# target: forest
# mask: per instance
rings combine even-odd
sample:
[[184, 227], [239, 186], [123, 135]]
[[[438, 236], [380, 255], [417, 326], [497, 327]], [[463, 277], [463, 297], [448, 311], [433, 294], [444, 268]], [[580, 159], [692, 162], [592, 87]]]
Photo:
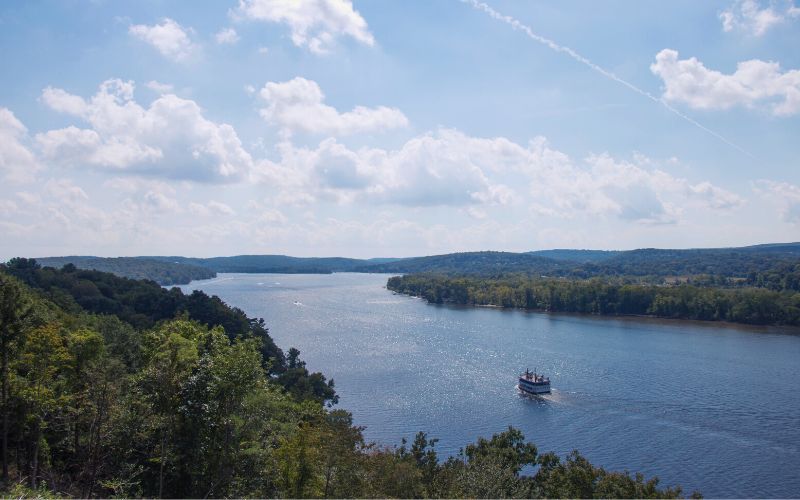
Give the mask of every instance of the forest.
[[609, 277], [580, 280], [574, 279], [533, 278], [523, 274], [516, 274], [493, 277], [455, 276], [436, 274], [415, 274], [393, 277], [388, 280], [387, 288], [396, 292], [421, 297], [432, 303], [448, 303], [466, 305], [486, 305], [552, 312], [568, 312], [607, 315], [643, 315], [668, 318], [733, 322], [762, 325], [789, 325], [800, 326], [800, 292], [797, 287], [798, 265], [793, 265], [791, 273], [769, 272], [752, 274], [750, 280], [761, 286], [739, 286], [726, 288], [712, 277], [699, 277], [692, 281], [670, 285], [644, 284], [635, 280]]
[[205, 267], [189, 264], [144, 257], [121, 257], [107, 258], [84, 256], [72, 256], [68, 257], [53, 257], [36, 259], [43, 266], [59, 268], [70, 263], [79, 268], [106, 272], [127, 278], [152, 280], [164, 286], [187, 284], [193, 280], [209, 279], [216, 277], [216, 272]]
[[701, 279], [731, 286], [765, 286], [797, 290], [800, 283], [800, 244], [787, 244], [723, 249], [697, 249], [693, 250], [643, 249], [620, 252], [609, 252], [570, 250], [558, 250], [524, 253], [498, 252], [469, 252], [405, 259], [355, 268], [355, 271], [395, 273], [432, 273], [456, 276], [475, 276], [489, 278], [514, 274], [524, 274], [532, 278], [552, 277], [575, 279], [604, 278], [633, 278], [642, 283], [663, 284], [673, 280]]
[[41, 267], [35, 260], [17, 258], [0, 267], [0, 332], [2, 400], [2, 490], [7, 497], [174, 497], [197, 498], [242, 497], [583, 497], [680, 497], [681, 488], [660, 488], [658, 480], [624, 472], [611, 472], [590, 463], [576, 451], [564, 457], [541, 452], [514, 427], [466, 445], [457, 456], [441, 457], [436, 453], [436, 439], [421, 431], [395, 448], [368, 443], [348, 412], [338, 408], [333, 381], [309, 371], [294, 347], [285, 353], [271, 339], [266, 323], [201, 292], [186, 295], [176, 288], [167, 290], [150, 281], [129, 279], [67, 265], [60, 269]]

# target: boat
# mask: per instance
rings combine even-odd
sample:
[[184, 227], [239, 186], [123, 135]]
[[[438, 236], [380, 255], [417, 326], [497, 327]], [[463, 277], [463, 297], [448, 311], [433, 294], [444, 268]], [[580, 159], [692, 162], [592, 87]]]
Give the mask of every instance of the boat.
[[535, 372], [530, 372], [527, 368], [525, 373], [519, 376], [518, 386], [519, 390], [525, 393], [537, 395], [540, 394], [548, 394], [551, 392], [550, 381], [549, 377], [544, 376]]

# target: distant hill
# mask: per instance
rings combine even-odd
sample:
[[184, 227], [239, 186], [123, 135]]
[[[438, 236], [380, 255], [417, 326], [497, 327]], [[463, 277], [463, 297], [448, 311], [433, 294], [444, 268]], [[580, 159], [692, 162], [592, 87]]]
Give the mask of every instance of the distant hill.
[[364, 265], [353, 268], [355, 272], [408, 273], [433, 272], [455, 274], [463, 273], [468, 274], [493, 274], [525, 272], [553, 273], [566, 270], [572, 267], [574, 263], [568, 263], [528, 253], [517, 253], [489, 251], [456, 253], [396, 260], [392, 262]]
[[708, 275], [741, 278], [777, 269], [792, 269], [800, 264], [800, 243], [784, 243], [732, 248], [686, 249], [642, 249], [625, 251], [571, 250], [550, 250], [521, 253], [497, 252], [477, 252], [457, 253], [399, 260], [388, 263], [359, 266], [352, 270], [362, 272], [411, 273], [435, 273], [490, 276], [502, 274], [525, 273], [534, 276], [549, 276], [579, 278], [587, 278], [599, 276], [651, 276], [655, 277]]
[[797, 263], [800, 258], [800, 244], [784, 244], [780, 245], [764, 245], [736, 248], [702, 249], [641, 249], [622, 252], [608, 259], [582, 266], [580, 270], [589, 275], [632, 275], [636, 276], [695, 275], [704, 274], [724, 276], [745, 276], [749, 273], [765, 271], [783, 263]]
[[764, 274], [763, 279], [778, 280], [782, 274], [791, 273], [800, 265], [800, 243], [779, 243], [743, 247], [696, 249], [656, 249], [652, 248], [622, 251], [554, 249], [521, 253], [489, 251], [455, 253], [422, 257], [359, 259], [339, 257], [294, 257], [282, 255], [244, 255], [225, 257], [200, 258], [166, 256], [106, 258], [94, 257], [61, 257], [37, 259], [42, 265], [59, 267], [72, 262], [76, 267], [110, 272], [126, 277], [151, 279], [162, 284], [181, 284], [193, 280], [213, 277], [217, 273], [297, 273], [324, 274], [337, 272], [392, 273], [431, 273], [491, 276], [518, 273], [534, 276], [585, 278], [600, 276], [623, 276], [656, 277], [709, 275], [731, 278], [752, 278], [756, 274]]
[[543, 250], [527, 252], [529, 254], [553, 259], [583, 263], [584, 262], [596, 262], [603, 261], [622, 253], [621, 251], [593, 250], [554, 249], [552, 250]]
[[174, 256], [168, 257], [150, 257], [163, 261], [199, 266], [218, 272], [229, 273], [294, 273], [325, 274], [335, 272], [348, 271], [358, 266], [369, 264], [368, 260], [336, 257], [324, 258], [304, 258], [281, 255], [238, 255], [240, 256], [203, 258], [190, 258]]
[[106, 258], [90, 256], [69, 256], [65, 257], [56, 257], [36, 258], [37, 262], [44, 267], [51, 267], [59, 269], [68, 264], [72, 264], [77, 268], [112, 273], [118, 276], [136, 279], [148, 279], [156, 282], [163, 286], [179, 284], [186, 284], [193, 280], [206, 279], [216, 277], [216, 272], [208, 268], [184, 263], [168, 262], [152, 258], [140, 257], [126, 257]]

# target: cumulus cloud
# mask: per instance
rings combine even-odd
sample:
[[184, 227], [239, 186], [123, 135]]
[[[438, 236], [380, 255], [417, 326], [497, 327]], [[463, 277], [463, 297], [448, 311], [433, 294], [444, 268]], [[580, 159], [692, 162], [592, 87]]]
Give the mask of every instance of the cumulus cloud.
[[18, 212], [19, 209], [17, 204], [12, 200], [0, 200], [0, 216], [4, 217], [8, 217]]
[[691, 197], [705, 201], [708, 206], [715, 209], [726, 210], [739, 208], [745, 204], [745, 200], [739, 196], [731, 192], [725, 190], [713, 185], [709, 182], [705, 181], [697, 184], [688, 186], [690, 198]]
[[148, 191], [144, 196], [144, 201], [146, 206], [157, 212], [175, 212], [180, 210], [180, 206], [177, 200], [161, 192], [153, 191]]
[[228, 205], [224, 203], [212, 200], [205, 204], [193, 202], [189, 203], [189, 211], [193, 214], [206, 217], [213, 215], [231, 216], [237, 213]]
[[79, 253], [113, 248], [112, 253], [129, 252], [131, 245], [144, 241], [144, 248], [169, 240], [174, 227], [163, 223], [164, 217], [174, 214], [174, 190], [165, 184], [142, 181], [139, 191], [124, 193], [112, 203], [102, 202], [93, 196], [87, 185], [77, 184], [75, 180], [66, 178], [51, 178], [45, 182], [36, 184], [31, 191], [18, 192], [12, 223], [0, 221], [4, 231], [20, 238], [6, 248], [2, 247], [9, 242], [0, 238], [0, 250], [18, 252], [23, 243], [31, 254], [45, 255]]
[[361, 201], [380, 204], [386, 203], [409, 206], [457, 206], [486, 203], [491, 204], [507, 203], [511, 197], [503, 186], [491, 183], [480, 166], [471, 159], [465, 148], [469, 138], [456, 131], [443, 130], [413, 138], [395, 151], [376, 148], [363, 148], [353, 151], [330, 137], [313, 149], [296, 147], [287, 142], [279, 146], [280, 162], [261, 162], [257, 168], [259, 180], [282, 188], [287, 192], [285, 200], [311, 201], [320, 198], [344, 202]]
[[648, 225], [677, 223], [687, 208], [699, 208], [720, 211], [729, 211], [742, 205], [745, 201], [735, 194], [708, 182], [693, 184], [685, 179], [676, 177], [659, 168], [659, 163], [639, 153], [633, 155], [633, 160], [618, 159], [606, 154], [591, 155], [582, 162], [575, 162], [563, 153], [551, 149], [547, 142], [541, 138], [531, 142], [529, 167], [531, 175], [532, 212], [543, 215], [570, 218], [581, 215], [600, 216], [614, 216], [627, 221]]
[[729, 7], [722, 11], [719, 15], [724, 31], [729, 32], [736, 30], [745, 32], [753, 36], [759, 37], [763, 35], [773, 27], [793, 19], [800, 18], [800, 8], [795, 7], [792, 1], [772, 1], [765, 4], [755, 0], [736, 0]]
[[288, 219], [281, 211], [267, 206], [255, 200], [250, 200], [247, 205], [248, 210], [250, 215], [254, 217], [254, 221], [259, 225], [281, 225], [286, 223]]
[[85, 191], [80, 187], [76, 185], [69, 179], [49, 179], [44, 186], [44, 194], [49, 199], [59, 201], [64, 204], [74, 206], [79, 204], [89, 198]]
[[766, 107], [776, 116], [787, 116], [800, 113], [800, 70], [792, 70], [782, 71], [778, 62], [768, 62], [755, 59], [738, 63], [736, 71], [730, 75], [706, 68], [704, 64], [694, 57], [681, 60], [677, 51], [670, 49], [664, 49], [656, 55], [656, 62], [651, 65], [651, 71], [662, 78], [665, 86], [664, 99], [676, 102], [682, 102], [696, 109], [728, 109], [738, 105], [749, 108]]
[[226, 28], [221, 30], [215, 34], [215, 39], [218, 44], [233, 44], [237, 43], [240, 39], [235, 29], [231, 28]]
[[357, 105], [352, 111], [339, 113], [335, 108], [324, 103], [325, 96], [316, 82], [299, 77], [285, 82], [269, 82], [259, 91], [259, 95], [268, 105], [260, 110], [261, 116], [270, 123], [280, 126], [286, 131], [298, 131], [321, 134], [346, 135], [371, 131], [378, 131], [408, 126], [408, 119], [399, 109], [382, 106], [371, 108]]
[[34, 155], [25, 144], [28, 140], [27, 128], [23, 125], [9, 109], [0, 107], [0, 174], [7, 182], [18, 183], [34, 181], [37, 172], [41, 170], [41, 166]]
[[134, 83], [129, 81], [109, 80], [102, 83], [97, 93], [87, 100], [58, 89], [48, 88], [43, 91], [41, 100], [52, 109], [69, 114], [86, 122], [90, 128], [79, 128], [74, 125], [37, 134], [36, 140], [44, 157], [52, 161], [70, 165], [129, 171], [157, 176], [204, 181], [231, 181], [244, 178], [252, 166], [252, 158], [244, 148], [232, 126], [213, 122], [203, 117], [203, 111], [197, 103], [171, 94], [162, 95], [145, 108], [134, 100]]
[[795, 185], [785, 182], [779, 182], [768, 180], [760, 180], [755, 185], [756, 191], [763, 195], [770, 200], [778, 204], [782, 220], [791, 223], [800, 224], [800, 186]]
[[180, 62], [185, 61], [192, 57], [196, 52], [198, 48], [196, 44], [192, 42], [187, 30], [186, 30], [177, 22], [169, 18], [164, 18], [161, 23], [150, 26], [146, 25], [131, 25], [129, 28], [129, 34], [147, 43], [152, 46], [165, 57], [171, 60]]
[[370, 46], [374, 45], [374, 38], [362, 16], [354, 9], [351, 0], [240, 0], [238, 6], [231, 14], [236, 18], [285, 24], [290, 27], [292, 41], [296, 46], [306, 48], [315, 54], [324, 54], [330, 51], [339, 36], [348, 36], [363, 44]]
[[256, 168], [257, 178], [281, 191], [282, 200], [331, 200], [341, 203], [359, 203], [413, 207], [458, 206], [473, 218], [487, 218], [486, 209], [497, 206], [528, 205], [534, 214], [548, 217], [609, 216], [640, 224], [666, 224], [679, 222], [685, 210], [708, 209], [720, 212], [730, 212], [745, 203], [741, 197], [709, 182], [692, 183], [659, 169], [659, 162], [636, 153], [631, 161], [616, 159], [606, 154], [593, 155], [580, 162], [549, 146], [544, 138], [536, 138], [525, 146], [501, 137], [491, 138], [472, 137], [456, 130], [442, 129], [412, 138], [396, 150], [373, 148], [351, 149], [333, 139], [326, 139], [315, 148], [299, 148], [287, 143], [279, 145], [280, 161], [261, 161]]
[[82, 97], [70, 94], [62, 89], [47, 86], [42, 92], [40, 100], [43, 104], [56, 111], [69, 114], [80, 115], [85, 112], [87, 105]]
[[146, 82], [145, 86], [149, 89], [159, 94], [164, 94], [173, 93], [174, 89], [174, 85], [159, 82], [154, 80]]

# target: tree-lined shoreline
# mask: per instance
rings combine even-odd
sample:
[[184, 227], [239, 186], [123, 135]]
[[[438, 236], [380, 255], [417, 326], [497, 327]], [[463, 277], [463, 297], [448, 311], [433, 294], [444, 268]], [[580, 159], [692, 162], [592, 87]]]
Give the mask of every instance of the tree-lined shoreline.
[[535, 311], [592, 314], [610, 316], [631, 316], [703, 321], [717, 321], [755, 325], [777, 325], [800, 326], [800, 292], [793, 290], [773, 290], [755, 287], [728, 288], [682, 284], [665, 286], [598, 278], [579, 280], [533, 278], [523, 275], [511, 275], [492, 277], [454, 276], [436, 274], [412, 274], [389, 278], [386, 289], [403, 294], [424, 298], [428, 303], [508, 308]]

